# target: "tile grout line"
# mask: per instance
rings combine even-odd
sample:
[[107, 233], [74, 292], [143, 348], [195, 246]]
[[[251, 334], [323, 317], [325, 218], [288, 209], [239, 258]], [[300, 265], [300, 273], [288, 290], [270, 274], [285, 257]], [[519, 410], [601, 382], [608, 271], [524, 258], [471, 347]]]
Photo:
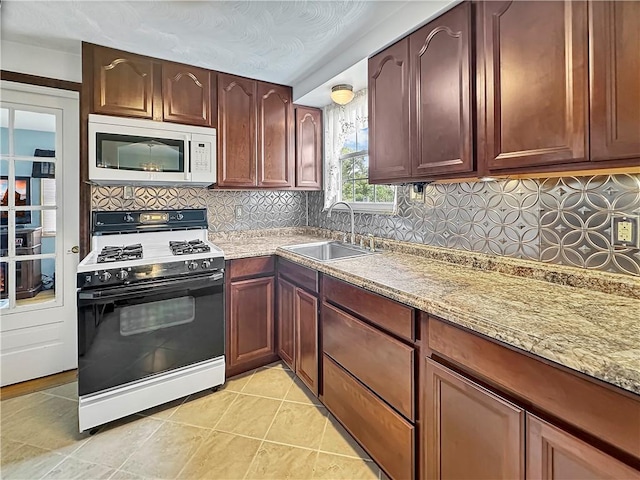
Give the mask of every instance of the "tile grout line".
[[[160, 420], [159, 424], [142, 442], [137, 445], [137, 449], [133, 450], [125, 459], [115, 470], [116, 472], [120, 470], [126, 463], [150, 438], [165, 424], [166, 420], [163, 420], [155, 418], [155, 420]], [[151, 417], [145, 417], [148, 418], [153, 418]]]
[[[274, 422], [281, 408], [284, 403], [284, 399], [287, 395], [293, 384], [294, 384], [293, 379], [291, 379], [291, 384], [287, 390], [284, 394], [279, 406], [275, 413], [269, 426], [266, 431], [256, 452], [256, 453], [252, 459], [242, 480], [246, 480], [248, 476], [252, 466], [256, 460], [257, 457]], [[245, 386], [249, 383], [250, 382], [246, 382]]]
[[[202, 448], [204, 444], [213, 434], [216, 430], [215, 429], [220, 422], [224, 416], [239, 397], [241, 395], [237, 392], [233, 392], [235, 395], [235, 397], [231, 403], [229, 404], [216, 422], [214, 426], [210, 428], [210, 434], [205, 438], [194, 452], [187, 460], [175, 478], [180, 478], [180, 476], [189, 463], [196, 455]], [[172, 422], [175, 423], [181, 423], [179, 422]], [[217, 391], [213, 393], [218, 393]]]

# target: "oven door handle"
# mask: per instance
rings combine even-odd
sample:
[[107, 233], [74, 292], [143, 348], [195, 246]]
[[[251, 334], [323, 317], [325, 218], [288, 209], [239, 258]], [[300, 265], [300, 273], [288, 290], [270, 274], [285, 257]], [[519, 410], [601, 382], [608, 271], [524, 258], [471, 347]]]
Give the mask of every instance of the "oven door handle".
[[157, 282], [149, 283], [142, 285], [128, 285], [111, 289], [88, 291], [79, 291], [78, 296], [78, 301], [105, 300], [114, 300], [122, 298], [128, 298], [148, 293], [158, 294], [170, 290], [175, 290], [189, 288], [200, 288], [210, 286], [221, 285], [224, 281], [224, 273], [220, 272], [204, 277], [177, 279], [169, 279]]

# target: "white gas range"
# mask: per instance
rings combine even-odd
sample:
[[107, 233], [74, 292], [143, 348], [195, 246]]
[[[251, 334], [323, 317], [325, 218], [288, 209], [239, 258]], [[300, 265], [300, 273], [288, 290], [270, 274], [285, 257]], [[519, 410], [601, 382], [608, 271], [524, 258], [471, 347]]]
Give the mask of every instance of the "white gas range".
[[224, 383], [225, 360], [224, 355], [224, 253], [207, 239], [207, 218], [205, 209], [123, 212], [93, 212], [92, 251], [79, 263], [77, 276], [78, 296], [78, 353], [79, 427], [83, 431], [136, 412], [209, 388], [215, 388]]

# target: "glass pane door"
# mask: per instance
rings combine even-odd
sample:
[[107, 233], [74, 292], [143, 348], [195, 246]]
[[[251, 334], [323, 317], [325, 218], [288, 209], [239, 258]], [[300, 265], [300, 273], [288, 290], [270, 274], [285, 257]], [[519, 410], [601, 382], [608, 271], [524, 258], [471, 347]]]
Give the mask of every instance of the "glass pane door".
[[59, 161], [61, 139], [57, 133], [62, 119], [60, 110], [34, 107], [32, 111], [23, 106], [3, 102], [0, 112], [0, 264], [0, 311], [8, 313], [14, 310], [28, 310], [59, 303], [60, 295], [55, 295], [59, 288], [57, 274], [61, 241], [56, 234], [61, 213], [58, 209], [60, 188], [60, 181], [56, 173], [56, 165]]

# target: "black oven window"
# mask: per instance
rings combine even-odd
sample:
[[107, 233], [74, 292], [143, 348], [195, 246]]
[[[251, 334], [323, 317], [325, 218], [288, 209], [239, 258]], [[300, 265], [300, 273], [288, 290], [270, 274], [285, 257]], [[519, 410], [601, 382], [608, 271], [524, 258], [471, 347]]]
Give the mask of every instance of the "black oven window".
[[120, 316], [120, 335], [127, 336], [150, 332], [157, 330], [185, 324], [193, 322], [195, 318], [195, 298], [191, 296], [186, 296], [180, 298], [163, 300], [147, 303], [125, 306], [119, 310]]

